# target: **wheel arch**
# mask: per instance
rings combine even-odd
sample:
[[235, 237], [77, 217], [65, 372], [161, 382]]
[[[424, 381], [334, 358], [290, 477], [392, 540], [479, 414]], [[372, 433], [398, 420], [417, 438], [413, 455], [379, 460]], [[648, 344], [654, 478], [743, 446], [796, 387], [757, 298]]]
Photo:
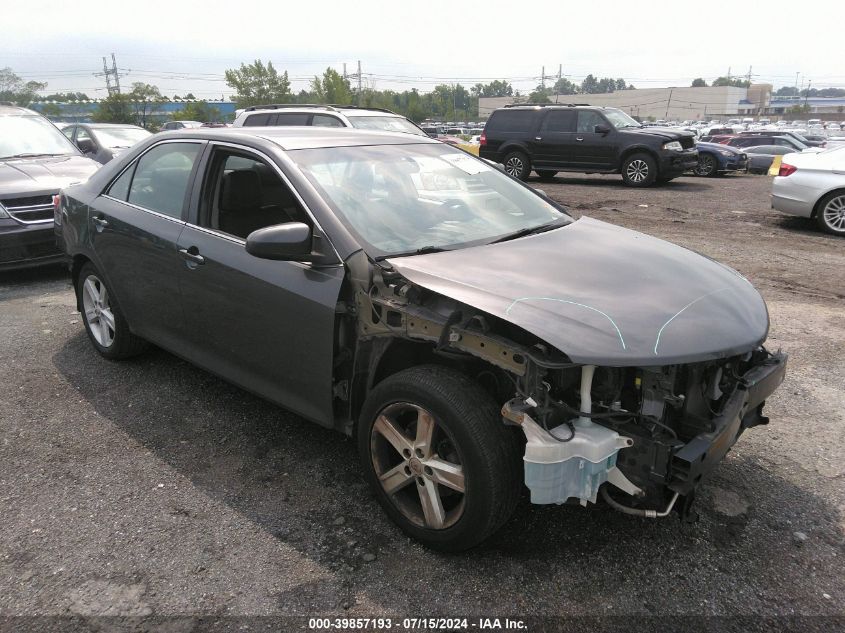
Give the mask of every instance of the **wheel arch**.
[[[483, 389], [498, 399], [506, 399], [503, 393], [495, 393], [511, 385], [499, 376], [504, 371], [481, 359], [471, 356], [455, 356], [437, 352], [434, 343], [423, 341], [415, 341], [402, 338], [376, 338], [359, 343], [349, 401], [349, 417], [351, 422], [344, 431], [354, 435], [364, 403], [372, 390], [387, 378], [402, 371], [423, 365], [436, 365], [450, 368], [463, 374], [480, 385]], [[487, 373], [492, 377], [488, 382]]]
[[76, 297], [76, 306], [78, 311], [82, 311], [79, 294], [77, 290], [78, 283], [81, 270], [85, 264], [92, 261], [90, 258], [83, 254], [77, 254], [73, 256], [71, 266], [71, 277], [72, 283]]
[[810, 217], [813, 219], [817, 217], [820, 210], [821, 204], [823, 200], [832, 194], [839, 192], [845, 194], [845, 187], [840, 186], [836, 186], [819, 196], [813, 207], [812, 213]]
[[658, 154], [652, 147], [645, 145], [636, 145], [625, 149], [621, 154], [618, 167], [621, 171], [622, 166], [627, 158], [636, 153], [647, 153], [655, 160], [659, 175], [660, 167], [660, 163]]

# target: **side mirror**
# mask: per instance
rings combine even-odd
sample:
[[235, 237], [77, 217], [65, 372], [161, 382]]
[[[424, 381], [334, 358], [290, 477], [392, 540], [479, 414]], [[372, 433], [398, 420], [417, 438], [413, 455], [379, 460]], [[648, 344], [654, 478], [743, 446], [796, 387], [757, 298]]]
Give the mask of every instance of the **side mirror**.
[[610, 133], [611, 129], [607, 126], [602, 124], [599, 124], [594, 126], [594, 132], [600, 134], [606, 135], [606, 134]]
[[246, 240], [246, 251], [253, 256], [264, 259], [288, 261], [309, 261], [312, 256], [312, 230], [308, 225], [300, 222], [290, 222], [258, 229], [249, 234]]
[[79, 139], [76, 144], [80, 151], [84, 153], [95, 153], [96, 149], [93, 141], [89, 139]]

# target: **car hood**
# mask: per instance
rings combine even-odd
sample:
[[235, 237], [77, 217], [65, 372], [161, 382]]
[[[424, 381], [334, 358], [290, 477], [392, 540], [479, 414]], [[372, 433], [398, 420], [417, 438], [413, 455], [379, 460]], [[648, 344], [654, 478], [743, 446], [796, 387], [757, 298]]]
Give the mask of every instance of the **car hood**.
[[55, 192], [64, 187], [87, 180], [100, 166], [97, 162], [82, 156], [71, 155], [67, 156], [0, 160], [0, 195], [5, 197], [44, 192]]
[[679, 140], [683, 138], [695, 138], [694, 134], [688, 131], [669, 128], [651, 127], [645, 128], [627, 128], [619, 131], [629, 133], [647, 135], [658, 137], [667, 140]]
[[745, 152], [735, 147], [717, 143], [705, 142], [699, 142], [695, 145], [701, 149], [709, 149], [719, 151], [726, 151], [736, 155], [740, 155]]
[[721, 358], [750, 351], [766, 340], [769, 322], [767, 308], [757, 290], [737, 272], [706, 257], [667, 242], [636, 232], [585, 217], [573, 223], [552, 231], [510, 241], [440, 253], [389, 259], [390, 265], [411, 282], [515, 324], [567, 354], [574, 362], [610, 366], [656, 366]]

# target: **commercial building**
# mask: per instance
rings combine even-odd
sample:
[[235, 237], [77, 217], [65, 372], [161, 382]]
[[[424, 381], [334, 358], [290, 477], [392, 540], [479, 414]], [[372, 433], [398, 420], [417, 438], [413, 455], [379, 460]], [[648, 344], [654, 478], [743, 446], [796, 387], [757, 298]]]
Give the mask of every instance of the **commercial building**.
[[[622, 90], [611, 93], [567, 95], [553, 96], [551, 101], [561, 103], [575, 103], [618, 108], [639, 119], [688, 120], [707, 120], [724, 116], [753, 116], [766, 111], [770, 104], [772, 89], [771, 84], [752, 84], [749, 88], [727, 87], [677, 87]], [[485, 119], [495, 109], [516, 102], [513, 97], [497, 98], [479, 98], [479, 115]]]

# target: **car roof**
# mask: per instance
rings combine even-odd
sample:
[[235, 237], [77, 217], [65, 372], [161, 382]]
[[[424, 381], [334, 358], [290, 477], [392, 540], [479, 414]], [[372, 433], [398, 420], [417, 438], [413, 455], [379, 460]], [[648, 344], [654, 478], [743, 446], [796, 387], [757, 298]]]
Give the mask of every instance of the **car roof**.
[[391, 116], [405, 118], [401, 115], [389, 110], [380, 108], [368, 108], [351, 105], [297, 104], [273, 104], [264, 106], [250, 106], [243, 111], [242, 115], [272, 112], [310, 113], [317, 112], [342, 114], [353, 117], [358, 116]]
[[391, 145], [422, 144], [443, 144], [436, 140], [428, 137], [405, 133], [374, 131], [349, 128], [336, 128], [301, 126], [287, 126], [257, 127], [209, 128], [198, 128], [164, 132], [156, 136], [164, 138], [195, 138], [230, 141], [240, 138], [258, 137], [275, 144], [284, 150], [312, 149], [334, 147]]
[[141, 127], [133, 124], [105, 123], [79, 123], [75, 125], [85, 126], [94, 129], [122, 128], [126, 128], [145, 129]]
[[0, 104], [0, 116], [42, 116], [40, 113], [33, 110], [18, 106], [6, 104]]

